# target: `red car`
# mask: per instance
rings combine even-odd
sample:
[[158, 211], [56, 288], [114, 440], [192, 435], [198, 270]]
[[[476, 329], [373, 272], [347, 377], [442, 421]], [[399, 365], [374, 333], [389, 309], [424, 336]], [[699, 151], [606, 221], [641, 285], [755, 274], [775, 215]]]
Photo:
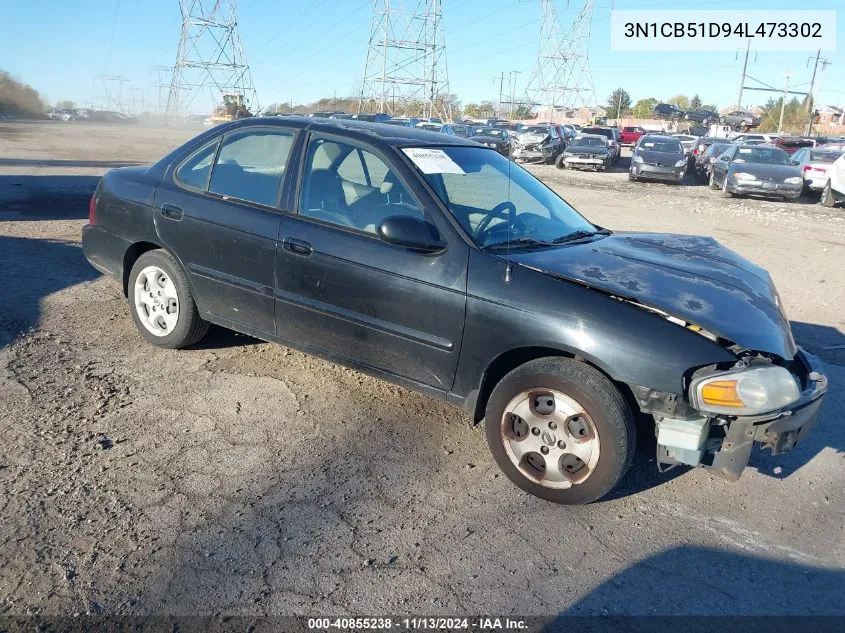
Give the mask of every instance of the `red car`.
[[806, 147], [815, 147], [816, 143], [815, 140], [804, 137], [785, 136], [776, 138], [773, 142], [774, 145], [784, 150], [790, 156], [800, 149]]
[[647, 133], [646, 130], [641, 127], [624, 127], [620, 135], [620, 140], [622, 145], [635, 145], [641, 137]]

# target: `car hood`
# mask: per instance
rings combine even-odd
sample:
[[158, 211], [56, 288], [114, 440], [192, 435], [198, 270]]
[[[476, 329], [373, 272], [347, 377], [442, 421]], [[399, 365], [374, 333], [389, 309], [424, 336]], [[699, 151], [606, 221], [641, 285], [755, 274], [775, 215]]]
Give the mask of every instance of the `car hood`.
[[548, 134], [530, 132], [526, 132], [518, 135], [518, 139], [522, 144], [526, 144], [539, 143], [544, 141], [549, 138]]
[[679, 160], [683, 160], [685, 158], [682, 153], [653, 151], [640, 149], [637, 153], [646, 163], [653, 164], [660, 164], [670, 166], [674, 166]]
[[741, 172], [750, 173], [758, 177], [782, 179], [802, 175], [802, 171], [799, 167], [791, 165], [778, 165], [759, 163], [742, 163], [732, 162], [730, 171], [733, 173]]
[[504, 142], [504, 141], [501, 137], [481, 135], [472, 135], [468, 139], [476, 142], [485, 143], [492, 143], [500, 144]]
[[558, 277], [577, 282], [667, 313], [703, 328], [742, 347], [791, 359], [797, 352], [789, 324], [779, 305], [779, 297], [767, 272], [708, 237], [632, 232], [614, 234], [600, 239], [553, 248], [511, 253], [510, 258], [518, 264]]

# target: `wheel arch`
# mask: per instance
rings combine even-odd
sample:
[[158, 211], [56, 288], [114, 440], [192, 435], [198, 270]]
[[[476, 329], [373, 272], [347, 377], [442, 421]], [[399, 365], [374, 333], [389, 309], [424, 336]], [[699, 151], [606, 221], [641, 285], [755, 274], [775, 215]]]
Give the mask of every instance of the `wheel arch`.
[[124, 296], [128, 296], [128, 283], [132, 268], [137, 260], [145, 253], [150, 251], [165, 248], [161, 245], [150, 241], [140, 241], [134, 243], [125, 251], [123, 259], [122, 276], [122, 285]]
[[634, 412], [639, 411], [633, 393], [628, 385], [613, 378], [607, 370], [589, 359], [572, 350], [567, 350], [559, 347], [537, 346], [522, 346], [505, 351], [491, 361], [483, 373], [477, 393], [473, 414], [473, 422], [478, 424], [484, 417], [487, 402], [493, 390], [503, 377], [521, 365], [540, 358], [555, 356], [577, 360], [597, 370], [615, 385]]

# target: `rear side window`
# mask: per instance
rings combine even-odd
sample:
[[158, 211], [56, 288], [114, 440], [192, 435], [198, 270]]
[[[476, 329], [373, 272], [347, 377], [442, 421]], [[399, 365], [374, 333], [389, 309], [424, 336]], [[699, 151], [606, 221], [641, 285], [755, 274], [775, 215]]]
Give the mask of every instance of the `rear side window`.
[[270, 206], [276, 206], [281, 179], [285, 169], [295, 133], [285, 130], [256, 130], [243, 133], [237, 133], [224, 137], [211, 177], [208, 191], [226, 196]]
[[176, 170], [176, 178], [184, 184], [191, 187], [204, 190], [207, 188], [211, 168], [219, 141], [219, 138], [213, 142], [205, 146], [190, 157]]

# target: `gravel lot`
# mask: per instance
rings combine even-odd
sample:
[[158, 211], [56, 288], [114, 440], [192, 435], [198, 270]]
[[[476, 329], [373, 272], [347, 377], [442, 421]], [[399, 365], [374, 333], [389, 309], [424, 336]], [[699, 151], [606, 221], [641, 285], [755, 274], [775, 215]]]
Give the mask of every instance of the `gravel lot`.
[[749, 199], [726, 199], [702, 186], [628, 183], [623, 165], [612, 174], [563, 172], [550, 167], [531, 168], [592, 220], [609, 228], [708, 234], [771, 270], [800, 343], [823, 358], [832, 384], [816, 431], [795, 452], [777, 458], [758, 450], [740, 482], [732, 484], [695, 469], [655, 473], [653, 438], [642, 437], [634, 466], [613, 498], [585, 507], [563, 508], [526, 496], [498, 474], [482, 435], [462, 412], [415, 393], [291, 350], [218, 329], [196, 349], [170, 352], [144, 344], [135, 330], [117, 282], [99, 276], [85, 261], [77, 241], [98, 176], [111, 167], [154, 160], [195, 132], [75, 123], [3, 121], [0, 125], [0, 556], [0, 614], [459, 614], [845, 614], [842, 588], [845, 581], [845, 335], [845, 209], [825, 210], [810, 199], [792, 204]]

